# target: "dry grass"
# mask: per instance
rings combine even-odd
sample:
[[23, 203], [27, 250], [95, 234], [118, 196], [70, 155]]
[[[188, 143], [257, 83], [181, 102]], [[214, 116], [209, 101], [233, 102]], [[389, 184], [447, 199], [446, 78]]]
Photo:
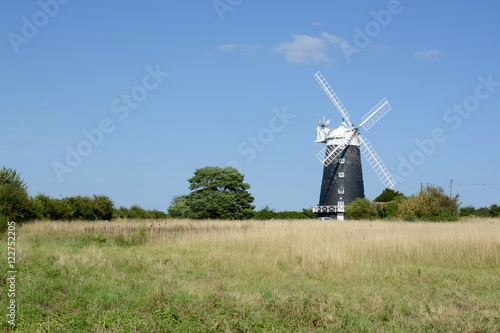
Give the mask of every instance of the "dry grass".
[[[211, 317], [206, 323], [196, 315], [197, 325], [216, 327], [212, 331], [236, 331], [237, 324], [247, 327], [258, 318], [267, 320], [258, 327], [277, 328], [290, 327], [284, 331], [393, 331], [398, 330], [493, 331], [500, 328], [500, 317], [498, 306], [500, 278], [500, 219], [480, 219], [451, 223], [418, 223], [366, 221], [209, 221], [170, 220], [154, 221], [70, 222], [36, 222], [18, 227], [19, 260], [28, 267], [38, 261], [50, 260], [54, 269], [61, 269], [74, 279], [69, 289], [86, 289], [85, 275], [101, 283], [95, 292], [105, 290], [107, 296], [93, 296], [98, 299], [112, 300], [122, 292], [131, 294], [129, 302], [134, 309], [137, 305], [174, 308], [185, 317], [183, 322], [170, 323], [178, 332], [197, 311], [218, 313], [220, 305], [229, 312], [219, 322]], [[93, 307], [103, 308], [95, 299], [89, 301]], [[34, 273], [29, 278], [35, 280], [41, 273]]]

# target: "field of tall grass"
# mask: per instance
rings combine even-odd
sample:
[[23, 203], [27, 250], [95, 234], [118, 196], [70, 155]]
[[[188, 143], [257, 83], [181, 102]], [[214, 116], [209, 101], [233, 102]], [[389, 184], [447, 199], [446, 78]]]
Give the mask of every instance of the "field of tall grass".
[[[417, 223], [366, 221], [214, 221], [171, 220], [92, 222], [34, 222], [17, 226], [16, 328], [18, 332], [408, 332], [500, 332], [500, 219], [478, 219], [451, 223]], [[8, 286], [4, 283], [8, 268], [2, 264], [2, 282], [1, 313], [6, 313]], [[1, 327], [5, 332], [12, 329], [3, 315]], [[2, 246], [2, 258], [7, 258], [6, 246]]]

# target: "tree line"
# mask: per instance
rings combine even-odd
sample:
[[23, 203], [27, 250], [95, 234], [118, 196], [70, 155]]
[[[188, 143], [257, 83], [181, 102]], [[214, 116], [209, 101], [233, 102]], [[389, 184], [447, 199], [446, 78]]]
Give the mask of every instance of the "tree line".
[[3, 230], [9, 221], [23, 222], [33, 220], [64, 220], [68, 221], [77, 220], [110, 220], [114, 218], [146, 219], [157, 218], [167, 218], [167, 213], [155, 210], [146, 210], [137, 205], [134, 205], [128, 208], [122, 206], [116, 209], [113, 202], [109, 197], [102, 195], [95, 195], [91, 197], [85, 196], [77, 196], [61, 198], [53, 198], [43, 194], [39, 194], [33, 197], [28, 196], [27, 186], [25, 182], [17, 171], [13, 169], [9, 169], [4, 166], [0, 170], [0, 230]]
[[[4, 166], [0, 171], [0, 229], [10, 220], [20, 222], [32, 220], [110, 220], [115, 218], [142, 219], [182, 218], [191, 219], [228, 219], [233, 220], [256, 219], [264, 220], [277, 219], [309, 219], [317, 217], [310, 209], [277, 212], [267, 206], [256, 211], [253, 204], [254, 198], [249, 191], [251, 185], [244, 181], [244, 176], [236, 169], [229, 166], [224, 168], [209, 166], [197, 169], [192, 177], [188, 179], [190, 193], [173, 197], [166, 212], [155, 210], [147, 210], [137, 205], [133, 205], [129, 208], [123, 207], [115, 208], [113, 201], [105, 195], [77, 196], [62, 198], [53, 198], [41, 193], [33, 197], [28, 196], [27, 185], [17, 171]], [[456, 221], [460, 217], [500, 217], [500, 206], [495, 204], [477, 209], [471, 206], [460, 207], [458, 194], [451, 198], [446, 196], [442, 188], [429, 184], [417, 194], [407, 197], [397, 191], [386, 189], [372, 201], [365, 198], [355, 200], [346, 206], [346, 219], [396, 219], [410, 221]]]

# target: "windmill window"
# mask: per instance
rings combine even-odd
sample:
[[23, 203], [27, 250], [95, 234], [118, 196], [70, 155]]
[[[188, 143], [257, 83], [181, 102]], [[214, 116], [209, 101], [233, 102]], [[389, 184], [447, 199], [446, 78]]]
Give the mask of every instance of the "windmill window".
[[344, 172], [339, 172], [338, 174], [339, 178], [344, 178]]
[[344, 188], [339, 188], [338, 190], [338, 194], [344, 194]]
[[340, 164], [344, 164], [345, 162], [345, 158], [339, 158], [339, 162]]

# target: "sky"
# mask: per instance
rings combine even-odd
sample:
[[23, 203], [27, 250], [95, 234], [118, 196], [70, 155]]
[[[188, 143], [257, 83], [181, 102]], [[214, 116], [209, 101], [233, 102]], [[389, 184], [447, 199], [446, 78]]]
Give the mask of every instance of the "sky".
[[[500, 3], [496, 1], [334, 1], [330, 0], [296, 1], [233, 0], [179, 1], [98, 1], [56, 0], [22, 1], [7, 0], [0, 12], [0, 54], [3, 65], [0, 70], [0, 164], [20, 171], [32, 196], [43, 193], [53, 197], [108, 195], [118, 207], [136, 204], [148, 209], [166, 210], [174, 196], [189, 193], [188, 180], [196, 169], [206, 166], [235, 166], [246, 177], [257, 210], [265, 206], [278, 210], [300, 210], [318, 204], [323, 165], [315, 156], [324, 146], [315, 142], [317, 120], [323, 116], [331, 119], [331, 126], [341, 125], [341, 117], [313, 76], [320, 70], [340, 98], [354, 124], [385, 96], [393, 109], [363, 136], [368, 139], [397, 182], [394, 189], [409, 195], [416, 194], [422, 184], [435, 184], [449, 193], [459, 194], [462, 205], [485, 206], [500, 202], [500, 130]], [[365, 196], [373, 200], [385, 187], [363, 158]]]

